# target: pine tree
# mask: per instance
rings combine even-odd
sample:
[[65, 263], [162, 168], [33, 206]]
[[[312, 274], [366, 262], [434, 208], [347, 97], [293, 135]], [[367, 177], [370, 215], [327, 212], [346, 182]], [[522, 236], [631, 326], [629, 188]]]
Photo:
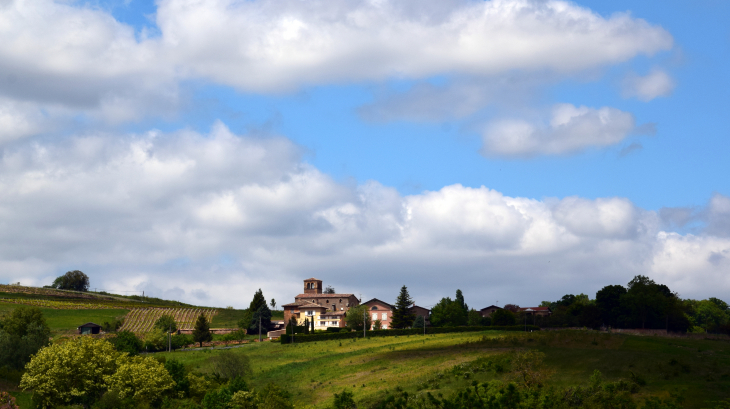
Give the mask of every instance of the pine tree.
[[259, 289], [254, 295], [249, 307], [249, 312], [254, 313], [259, 310], [259, 308], [263, 305], [267, 305], [266, 299], [264, 297], [261, 289]]
[[249, 330], [255, 332], [253, 333], [258, 333], [260, 324], [262, 333], [267, 332], [271, 325], [271, 318], [272, 316], [271, 311], [268, 307], [264, 301], [264, 304], [259, 307], [259, 309], [254, 312], [251, 317], [251, 321], [249, 326]]
[[415, 319], [415, 315], [410, 310], [413, 303], [406, 286], [404, 285], [401, 289], [399, 296], [398, 296], [395, 304], [395, 308], [391, 322], [391, 327], [395, 329], [403, 329], [411, 326]]
[[209, 324], [204, 314], [200, 314], [196, 321], [193, 333], [193, 338], [194, 342], [199, 342], [201, 348], [203, 342], [208, 342], [212, 340], [212, 333], [211, 335]]

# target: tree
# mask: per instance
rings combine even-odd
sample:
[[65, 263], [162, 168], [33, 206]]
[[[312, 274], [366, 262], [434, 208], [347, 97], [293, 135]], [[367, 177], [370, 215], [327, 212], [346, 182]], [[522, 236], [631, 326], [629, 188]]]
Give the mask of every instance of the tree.
[[26, 307], [22, 306], [13, 310], [4, 320], [0, 321], [0, 367], [7, 366], [16, 369], [22, 369], [39, 350], [49, 344], [50, 330], [40, 309], [36, 307]]
[[370, 316], [367, 312], [367, 306], [363, 305], [358, 305], [350, 308], [345, 317], [346, 326], [352, 330], [361, 331], [363, 330], [363, 322], [367, 328], [371, 328], [371, 320]]
[[57, 277], [54, 281], [52, 285], [53, 288], [65, 290], [70, 290], [86, 292], [89, 288], [89, 277], [85, 274], [78, 270], [73, 270], [75, 271], [70, 271], [61, 276]]
[[353, 409], [358, 408], [354, 400], [354, 394], [344, 389], [340, 394], [334, 393], [334, 400], [333, 405], [334, 409]]
[[520, 306], [515, 304], [506, 304], [504, 307], [504, 309], [516, 314], [517, 313], [520, 311]]
[[249, 326], [249, 330], [258, 333], [260, 324], [262, 334], [263, 333], [266, 333], [271, 325], [271, 318], [272, 316], [271, 311], [265, 303], [259, 307], [259, 309], [254, 312], [252, 316], [251, 322]]
[[455, 298], [455, 302], [460, 306], [463, 311], [463, 315], [468, 317], [468, 314], [469, 310], [468, 306], [465, 302], [462, 291], [458, 289], [457, 288]]
[[22, 337], [27, 335], [30, 327], [41, 326], [47, 332], [51, 332], [39, 307], [33, 307], [19, 306], [0, 322], [0, 328], [11, 335]]
[[425, 325], [425, 320], [423, 316], [419, 315], [417, 315], [412, 325], [412, 328], [417, 329], [423, 329]]
[[174, 318], [170, 315], [165, 314], [158, 318], [154, 325], [154, 328], [158, 329], [164, 332], [177, 332], [177, 326]]
[[121, 352], [125, 352], [132, 356], [137, 355], [141, 351], [143, 347], [143, 343], [134, 333], [130, 331], [125, 330], [117, 333], [114, 337], [109, 339], [109, 341], [114, 347], [117, 351]]
[[403, 285], [396, 300], [391, 322], [391, 327], [397, 329], [403, 329], [409, 327], [413, 322], [415, 318], [415, 315], [410, 308], [413, 304], [413, 300], [411, 298], [405, 285]]
[[498, 309], [491, 314], [492, 325], [497, 326], [508, 326], [516, 324], [516, 318], [514, 313], [509, 310], [505, 309]]
[[108, 377], [114, 374], [118, 365], [117, 361], [121, 354], [115, 350], [111, 343], [104, 340], [90, 337], [82, 337], [59, 344], [54, 344], [40, 350], [30, 361], [26, 367], [26, 371], [21, 378], [20, 387], [27, 390], [32, 389], [40, 407], [44, 409], [63, 404], [78, 404], [89, 405], [106, 391]]
[[[463, 326], [468, 324], [468, 311], [464, 311], [463, 296], [462, 301], [456, 300], [452, 300], [448, 297], [444, 297], [432, 308], [431, 315], [431, 324], [438, 327], [441, 326]], [[457, 296], [461, 293], [458, 290]]]
[[185, 395], [188, 395], [190, 386], [189, 380], [187, 379], [185, 367], [181, 362], [173, 358], [171, 359], [167, 359], [164, 363], [164, 367], [168, 372], [175, 383], [174, 389], [176, 392], [180, 392]]
[[114, 373], [105, 377], [105, 381], [108, 385], [108, 389], [116, 391], [122, 399], [130, 397], [138, 402], [151, 403], [159, 400], [164, 392], [173, 388], [175, 384], [169, 372], [165, 369], [164, 365], [155, 359], [150, 357], [137, 357], [127, 358], [125, 355], [119, 362], [117, 369]]
[[258, 311], [261, 306], [267, 304], [261, 289], [258, 289], [249, 305], [249, 310], [252, 314], [257, 311]]
[[600, 309], [602, 319], [605, 324], [615, 328], [619, 326], [619, 319], [623, 312], [621, 304], [621, 298], [627, 291], [622, 285], [609, 285], [604, 287], [596, 293], [596, 306]]
[[374, 330], [381, 330], [382, 328], [382, 321], [379, 319], [378, 319], [374, 321], [372, 325], [373, 325], [372, 328]]
[[194, 329], [193, 334], [193, 341], [199, 343], [201, 348], [203, 343], [204, 342], [208, 342], [212, 340], [212, 335], [210, 331], [209, 324], [204, 314], [201, 313], [197, 319]]
[[334, 294], [336, 293], [334, 288], [332, 286], [328, 285], [324, 291], [324, 294]]
[[468, 325], [471, 326], [476, 326], [483, 325], [481, 313], [480, 312], [475, 310], [476, 309], [470, 309], [468, 313]]
[[276, 302], [274, 298], [272, 298], [270, 302], [271, 307], [275, 312], [276, 310]]
[[249, 357], [247, 355], [240, 353], [235, 353], [229, 350], [223, 352], [208, 359], [208, 361], [212, 367], [213, 373], [218, 375], [221, 379], [231, 380], [238, 377], [245, 379], [251, 376], [253, 372], [251, 368]]
[[602, 322], [601, 311], [597, 306], [593, 305], [585, 305], [579, 318], [580, 325], [588, 328], [597, 329], [601, 326]]

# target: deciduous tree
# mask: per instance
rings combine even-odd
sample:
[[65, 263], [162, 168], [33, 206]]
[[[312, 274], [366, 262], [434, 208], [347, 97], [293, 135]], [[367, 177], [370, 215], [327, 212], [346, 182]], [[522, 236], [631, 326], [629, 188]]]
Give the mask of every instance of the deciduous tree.
[[53, 288], [61, 289], [65, 290], [84, 291], [82, 292], [88, 291], [90, 283], [87, 275], [82, 272], [78, 270], [73, 270], [75, 271], [70, 271], [61, 276], [57, 277], [54, 281], [52, 285]]

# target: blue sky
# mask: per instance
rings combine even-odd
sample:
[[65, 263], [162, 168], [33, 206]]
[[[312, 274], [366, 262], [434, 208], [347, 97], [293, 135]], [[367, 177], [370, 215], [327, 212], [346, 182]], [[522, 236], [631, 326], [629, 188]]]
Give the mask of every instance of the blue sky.
[[[382, 288], [409, 282], [430, 304], [443, 295], [433, 288], [475, 286], [472, 303], [495, 299], [535, 304], [571, 292], [593, 293], [603, 285], [628, 282], [633, 274], [647, 274], [688, 296], [704, 298], [730, 288], [730, 209], [728, 121], [730, 106], [730, 5], [726, 2], [530, 1], [324, 2], [213, 1], [206, 5], [184, 0], [130, 2], [10, 2], [0, 14], [9, 23], [0, 52], [0, 119], [4, 199], [0, 203], [10, 245], [0, 256], [1, 280], [40, 285], [67, 269], [84, 268], [95, 273], [97, 285], [120, 291], [142, 291], [209, 304], [236, 303], [239, 295], [211, 298], [215, 286], [199, 277], [208, 275], [237, 294], [261, 287], [284, 299], [298, 290], [300, 279], [313, 276], [387, 300]], [[543, 291], [521, 292], [524, 281], [538, 270], [544, 273]], [[70, 189], [78, 194], [74, 200], [59, 196]], [[461, 272], [444, 281], [443, 272], [454, 269]], [[720, 279], [714, 290], [699, 283]], [[383, 284], [365, 279], [373, 273]]]

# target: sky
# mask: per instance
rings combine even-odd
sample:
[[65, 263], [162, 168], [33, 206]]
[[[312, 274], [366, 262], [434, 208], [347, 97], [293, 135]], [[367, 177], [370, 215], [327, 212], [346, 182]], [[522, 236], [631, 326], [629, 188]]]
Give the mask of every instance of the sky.
[[625, 284], [640, 273], [668, 286], [684, 298], [726, 297], [730, 290], [730, 69], [730, 3], [719, 0], [644, 2], [627, 1], [459, 0], [221, 0], [97, 1], [0, 0], [0, 282], [42, 286], [69, 270], [85, 271], [93, 288], [124, 294], [144, 294], [208, 306], [246, 308], [257, 288], [282, 306], [303, 290], [303, 280], [315, 276], [342, 293], [393, 302], [404, 284], [417, 304], [428, 307], [461, 289], [471, 308], [511, 303], [529, 307], [570, 294], [594, 294], [606, 285]]

